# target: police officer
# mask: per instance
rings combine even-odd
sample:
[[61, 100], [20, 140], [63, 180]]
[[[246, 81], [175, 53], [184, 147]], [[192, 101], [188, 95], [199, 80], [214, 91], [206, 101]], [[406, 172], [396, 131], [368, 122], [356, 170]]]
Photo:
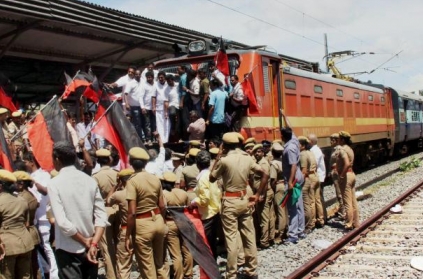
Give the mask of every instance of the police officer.
[[[167, 247], [171, 259], [173, 263], [173, 278], [175, 279], [192, 278], [193, 274], [193, 259], [191, 254], [185, 244], [184, 244], [178, 228], [173, 220], [172, 215], [168, 214], [166, 216], [166, 223], [169, 230], [166, 237]], [[171, 172], [164, 172], [162, 183], [163, 189], [163, 193], [167, 206], [174, 206], [182, 208], [189, 205], [189, 201], [187, 193], [183, 189], [173, 188], [176, 181], [176, 175]]]
[[282, 164], [281, 160], [283, 149], [282, 145], [277, 142], [272, 145], [271, 151], [273, 159], [270, 164], [270, 184], [275, 194], [274, 200], [274, 204], [276, 216], [276, 230], [281, 238], [286, 234], [287, 229], [288, 219], [287, 208], [279, 206], [279, 204], [283, 198], [285, 191], [285, 187], [283, 179]]
[[29, 221], [29, 211], [27, 202], [23, 198], [14, 196], [13, 193], [16, 189], [15, 184], [17, 181], [16, 177], [10, 172], [6, 170], [0, 170], [0, 230], [1, 242], [3, 242], [5, 247], [5, 255], [3, 262], [0, 266], [0, 273], [6, 278], [18, 278], [27, 279], [31, 278], [31, 252], [34, 248], [34, 244], [31, 235], [26, 226]]
[[133, 175], [134, 171], [131, 169], [122, 169], [117, 175], [117, 185], [113, 186], [107, 197], [106, 202], [106, 208], [114, 205], [118, 205], [119, 209], [120, 224], [120, 228], [119, 233], [117, 237], [118, 241], [116, 245], [117, 271], [118, 278], [123, 279], [129, 279], [132, 265], [132, 259], [133, 253], [127, 251], [125, 247], [125, 241], [127, 225], [128, 203], [126, 199], [127, 193], [126, 185], [129, 178]]
[[330, 141], [332, 149], [333, 148], [330, 159], [329, 165], [331, 166], [331, 170], [330, 175], [331, 175], [335, 190], [337, 199], [339, 204], [338, 215], [340, 218], [344, 218], [344, 216], [345, 212], [343, 203], [342, 194], [339, 187], [339, 179], [338, 174], [336, 170], [336, 163], [339, 152], [340, 147], [339, 144], [339, 133], [335, 133], [330, 136]]
[[188, 194], [189, 201], [191, 202], [196, 196], [194, 192], [194, 188], [196, 187], [197, 183], [197, 179], [196, 179], [199, 173], [199, 169], [195, 163], [195, 158], [200, 151], [200, 149], [196, 148], [191, 148], [188, 153], [188, 157], [186, 161], [188, 165], [183, 168], [180, 183], [180, 188], [186, 190]]
[[[221, 216], [222, 224], [225, 236], [227, 253], [227, 271], [226, 278], [233, 279], [237, 277], [237, 258], [238, 248], [236, 238], [238, 230], [241, 235], [245, 256], [245, 270], [246, 278], [258, 278], [256, 273], [257, 263], [257, 250], [255, 240], [255, 233], [252, 216], [252, 207], [258, 202], [260, 195], [264, 194], [267, 185], [268, 175], [259, 165], [257, 165], [247, 153], [237, 151], [236, 148], [239, 144], [239, 140], [236, 133], [225, 133], [222, 138], [223, 142], [222, 151], [226, 156], [220, 159], [215, 168], [210, 175], [210, 181], [215, 182], [217, 178], [222, 177], [224, 188], [222, 203]], [[261, 183], [256, 194], [249, 199], [246, 197], [247, 193], [247, 188], [250, 171], [254, 171], [262, 174]]]
[[[35, 213], [39, 205], [37, 198], [27, 189], [32, 187], [33, 180], [31, 176], [27, 172], [23, 171], [16, 171], [12, 174], [17, 178], [17, 192], [19, 193], [19, 197], [22, 197], [27, 202], [29, 211], [29, 224], [28, 231], [30, 232], [34, 246], [39, 245], [41, 240], [37, 229], [34, 224], [35, 217]], [[33, 278], [37, 278], [39, 269], [37, 257], [37, 251], [34, 249], [31, 254], [31, 273]]]
[[[264, 189], [266, 190], [260, 198], [259, 202], [256, 208], [258, 215], [258, 222], [260, 230], [259, 245], [259, 249], [267, 249], [273, 244], [274, 240], [274, 222], [272, 222], [276, 218], [272, 218], [272, 213], [274, 216], [274, 208], [273, 203], [274, 197], [274, 193], [267, 180], [267, 184], [268, 186]], [[258, 165], [265, 170], [266, 173], [270, 173], [270, 165], [264, 153], [264, 148], [262, 144], [258, 144], [254, 146], [253, 151], [254, 156]], [[253, 186], [254, 192], [257, 192], [260, 186], [262, 174], [256, 172], [253, 176]]]
[[339, 184], [343, 198], [345, 209], [345, 229], [350, 230], [359, 227], [359, 215], [358, 206], [355, 194], [355, 175], [353, 171], [354, 153], [350, 146], [352, 145], [351, 136], [348, 132], [344, 131], [339, 131], [339, 143], [341, 147], [339, 152], [336, 163], [336, 167], [339, 177]]
[[315, 217], [315, 198], [314, 189], [317, 188], [318, 178], [316, 174], [317, 165], [316, 160], [313, 153], [309, 151], [310, 146], [308, 138], [304, 136], [300, 136], [298, 139], [300, 146], [300, 162], [301, 170], [305, 178], [305, 182], [302, 190], [304, 207], [305, 221], [305, 233], [310, 233], [315, 227], [316, 218]]
[[12, 137], [12, 134], [10, 133], [9, 128], [6, 121], [8, 117], [9, 113], [9, 111], [5, 108], [0, 108], [0, 125], [2, 129], [5, 139], [8, 140]]
[[136, 173], [128, 180], [127, 187], [128, 212], [127, 221], [127, 228], [125, 241], [125, 245], [128, 251], [131, 251], [131, 244], [130, 239], [133, 238], [134, 251], [140, 272], [142, 278], [156, 279], [157, 278], [165, 278], [166, 274], [163, 267], [164, 259], [164, 242], [166, 227], [164, 220], [165, 210], [165, 203], [161, 183], [156, 176], [145, 171], [145, 166], [149, 159], [149, 154], [142, 148], [138, 147], [134, 147], [129, 150], [130, 163]]
[[[106, 279], [116, 279], [116, 251], [114, 241], [116, 234], [114, 232], [116, 224], [116, 209], [112, 207], [106, 207], [107, 217], [108, 215], [108, 221], [111, 225], [106, 227], [105, 233], [102, 236], [99, 246], [103, 254], [106, 271]], [[117, 184], [117, 172], [111, 168], [112, 160], [110, 151], [106, 149], [100, 149], [95, 152], [97, 160], [101, 167], [99, 171], [92, 176], [96, 181], [100, 190], [100, 192], [105, 202], [109, 193]]]

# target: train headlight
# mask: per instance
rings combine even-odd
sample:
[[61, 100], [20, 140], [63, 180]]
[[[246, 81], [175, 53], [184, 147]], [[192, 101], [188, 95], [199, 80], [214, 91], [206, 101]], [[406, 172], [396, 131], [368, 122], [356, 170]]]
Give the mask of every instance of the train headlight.
[[207, 51], [206, 46], [206, 42], [202, 40], [195, 40], [197, 41], [193, 41], [188, 44], [188, 50], [190, 54], [201, 54], [206, 52]]

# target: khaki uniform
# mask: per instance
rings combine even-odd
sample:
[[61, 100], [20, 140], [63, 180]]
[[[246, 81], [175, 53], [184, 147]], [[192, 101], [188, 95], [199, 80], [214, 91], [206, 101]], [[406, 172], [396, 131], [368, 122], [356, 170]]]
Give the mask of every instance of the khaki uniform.
[[[106, 272], [106, 279], [113, 279], [117, 278], [116, 273], [117, 260], [116, 259], [116, 251], [114, 243], [115, 236], [118, 233], [114, 233], [114, 229], [116, 226], [117, 217], [116, 219], [116, 209], [112, 207], [106, 207], [107, 217], [108, 215], [108, 222], [112, 225], [106, 227], [99, 244], [99, 248], [100, 248], [103, 254]], [[108, 166], [103, 166], [93, 177], [97, 182], [101, 194], [104, 200], [106, 199], [108, 195], [111, 190], [117, 183], [117, 172]]]
[[[259, 241], [262, 248], [266, 248], [270, 246], [270, 242], [273, 242], [275, 233], [274, 212], [274, 202], [273, 204], [274, 197], [274, 193], [272, 189], [268, 183], [267, 189], [264, 195], [263, 201], [259, 202], [256, 207], [257, 210], [258, 222], [260, 230], [260, 237]], [[261, 166], [266, 172], [266, 173], [270, 173], [270, 165], [267, 158], [263, 157], [257, 164]], [[255, 194], [258, 190], [261, 182], [262, 175], [254, 174], [254, 190]]]
[[1, 265], [0, 266], [0, 273], [6, 278], [18, 278], [27, 279], [31, 278], [31, 252], [34, 248], [34, 244], [31, 235], [24, 224], [29, 221], [29, 211], [27, 202], [23, 198], [14, 196], [8, 193], [0, 193], [0, 237], [5, 246], [5, 256]]
[[182, 175], [183, 165], [181, 165], [179, 166], [173, 170], [173, 174], [174, 172], [176, 176], [176, 182], [177, 183], [174, 183], [179, 185], [181, 180]]
[[[169, 229], [168, 233], [166, 237], [167, 248], [169, 252], [171, 259], [173, 263], [173, 272], [174, 270], [173, 278], [175, 279], [192, 278], [193, 274], [193, 260], [192, 256], [187, 247], [183, 242], [183, 240], [175, 223], [172, 217], [168, 215], [166, 218], [167, 219], [166, 223]], [[164, 197], [166, 201], [168, 206], [185, 206], [189, 205], [187, 193], [183, 190], [175, 188], [170, 192], [168, 191], [163, 191]]]
[[8, 125], [5, 123], [4, 122], [2, 126], [4, 137], [5, 135], [5, 139], [11, 139], [12, 135], [13, 136], [9, 129]]
[[[301, 170], [306, 167], [305, 181], [302, 192], [303, 196], [304, 211], [305, 219], [305, 229], [310, 230], [315, 227], [316, 217], [316, 189], [318, 189], [318, 178], [316, 173], [317, 167], [317, 163], [314, 155], [311, 151], [307, 150], [300, 151], [300, 162]], [[320, 193], [318, 193], [319, 199], [320, 201]]]
[[185, 181], [185, 188], [187, 192], [190, 203], [196, 196], [193, 190], [197, 184], [197, 179], [196, 179], [199, 173], [199, 169], [195, 164], [187, 166], [182, 169], [181, 181]]
[[330, 160], [331, 172], [332, 181], [333, 181], [337, 199], [339, 204], [339, 209], [338, 211], [342, 217], [345, 213], [345, 211], [343, 202], [342, 195], [339, 185], [339, 177], [338, 173], [336, 169], [336, 164], [337, 158], [339, 155], [340, 150], [340, 146], [335, 146], [331, 154]]
[[[259, 167], [247, 153], [231, 150], [227, 155], [218, 162], [216, 168], [212, 173], [212, 177], [217, 178], [222, 177], [225, 193], [223, 194], [221, 214], [222, 224], [225, 236], [227, 253], [227, 278], [232, 279], [236, 278], [237, 274], [237, 259], [238, 247], [236, 239], [237, 233], [240, 233], [244, 249], [245, 257], [245, 271], [247, 275], [255, 275], [257, 266], [257, 250], [255, 240], [255, 233], [252, 216], [252, 209], [248, 207], [248, 199], [245, 195], [248, 183], [249, 172], [259, 168]], [[226, 192], [241, 193], [241, 197], [228, 197]]]
[[163, 267], [164, 259], [164, 243], [166, 227], [162, 215], [154, 213], [158, 208], [159, 199], [163, 196], [162, 186], [160, 180], [154, 175], [143, 171], [135, 174], [127, 181], [127, 200], [132, 200], [136, 201], [136, 214], [139, 215], [145, 213], [152, 216], [143, 218], [139, 217], [135, 220], [135, 236], [134, 250], [139, 270], [142, 278], [154, 279], [159, 278], [166, 278], [166, 273]]
[[15, 135], [19, 130], [19, 129], [16, 124], [12, 121], [11, 121], [8, 126], [9, 133], [13, 135]]
[[339, 175], [341, 173], [344, 167], [344, 160], [345, 156], [348, 156], [350, 163], [350, 168], [347, 173], [345, 177], [339, 176], [339, 184], [342, 195], [345, 208], [345, 227], [349, 229], [350, 228], [355, 228], [359, 227], [359, 214], [357, 200], [355, 194], [355, 180], [356, 180], [354, 172], [352, 171], [352, 167], [354, 160], [354, 153], [352, 149], [347, 145], [343, 145], [340, 149], [336, 163], [336, 167]]
[[117, 272], [118, 278], [123, 279], [129, 279], [132, 265], [132, 259], [133, 253], [128, 252], [125, 247], [126, 227], [127, 221], [128, 207], [128, 203], [126, 199], [127, 194], [127, 190], [123, 189], [112, 194], [109, 203], [112, 204], [117, 204], [119, 208], [119, 211], [117, 215], [120, 219], [120, 228], [118, 236], [118, 241], [116, 247], [117, 268]]
[[275, 224], [276, 230], [280, 232], [281, 237], [287, 230], [288, 224], [288, 217], [287, 206], [283, 207], [279, 206], [279, 203], [282, 199], [285, 193], [285, 186], [283, 181], [282, 162], [279, 160], [273, 160], [270, 165], [270, 179], [276, 181], [274, 200], [275, 211], [276, 213], [277, 227]]

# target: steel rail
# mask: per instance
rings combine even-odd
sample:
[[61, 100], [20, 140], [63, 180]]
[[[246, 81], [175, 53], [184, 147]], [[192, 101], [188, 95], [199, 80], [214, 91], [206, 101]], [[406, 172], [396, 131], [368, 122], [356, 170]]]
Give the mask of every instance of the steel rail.
[[[359, 239], [364, 236], [376, 226], [382, 223], [383, 220], [379, 220], [382, 218], [386, 219], [390, 215], [389, 210], [394, 206], [410, 199], [411, 195], [416, 193], [417, 190], [421, 189], [423, 185], [423, 181], [421, 181], [408, 190], [371, 217], [366, 220], [360, 227], [353, 230], [326, 249], [314, 257], [305, 264], [287, 276], [286, 279], [309, 278], [313, 278], [318, 276], [318, 272], [327, 266], [333, 263], [338, 256], [342, 254], [342, 250], [348, 243], [353, 242], [352, 245]], [[388, 213], [388, 215], [384, 215]]]

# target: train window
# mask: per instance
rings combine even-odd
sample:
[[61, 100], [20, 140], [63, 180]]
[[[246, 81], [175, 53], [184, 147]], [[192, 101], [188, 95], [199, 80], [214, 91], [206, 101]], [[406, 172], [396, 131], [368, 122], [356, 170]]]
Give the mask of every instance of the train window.
[[369, 101], [373, 101], [373, 95], [368, 95], [368, 99]]
[[360, 99], [360, 93], [356, 92], [354, 92], [354, 99]]
[[270, 91], [271, 85], [270, 87], [269, 71], [269, 67], [267, 63], [265, 62], [263, 62], [263, 72], [264, 88], [266, 93], [269, 93]]
[[316, 85], [314, 87], [314, 92], [320, 94], [324, 93], [323, 92], [323, 90], [322, 86]]
[[296, 82], [292, 80], [285, 80], [285, 88], [290, 89], [294, 89], [295, 91], [296, 87]]
[[381, 99], [381, 103], [385, 103], [385, 98], [383, 97], [381, 97], [380, 101]]
[[336, 91], [336, 95], [339, 97], [343, 97], [343, 91], [341, 89], [337, 89]]

